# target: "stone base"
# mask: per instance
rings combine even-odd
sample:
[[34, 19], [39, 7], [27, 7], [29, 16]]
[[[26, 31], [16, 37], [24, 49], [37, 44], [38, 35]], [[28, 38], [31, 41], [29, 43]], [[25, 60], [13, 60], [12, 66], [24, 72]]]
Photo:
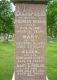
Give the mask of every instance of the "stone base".
[[[12, 79], [13, 80], [15, 80], [15, 74], [14, 72]], [[46, 80], [48, 80], [48, 77], [46, 75]]]

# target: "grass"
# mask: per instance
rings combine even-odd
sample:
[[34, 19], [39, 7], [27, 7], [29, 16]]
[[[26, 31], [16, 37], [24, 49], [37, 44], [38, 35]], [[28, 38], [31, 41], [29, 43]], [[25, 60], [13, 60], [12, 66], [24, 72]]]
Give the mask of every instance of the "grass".
[[14, 43], [12, 42], [8, 43], [8, 44], [0, 42], [0, 80], [11, 80], [14, 70], [14, 65], [13, 67], [14, 63]]
[[[7, 44], [0, 42], [0, 80], [11, 80], [13, 72], [14, 72], [14, 44], [15, 43], [11, 42]], [[57, 80], [57, 40], [55, 40], [55, 41], [51, 43], [49, 41], [48, 44], [48, 48], [47, 61], [47, 73], [49, 80]]]
[[55, 40], [55, 41], [51, 43], [49, 41], [48, 44], [48, 48], [47, 61], [47, 72], [49, 80], [57, 80], [57, 40]]

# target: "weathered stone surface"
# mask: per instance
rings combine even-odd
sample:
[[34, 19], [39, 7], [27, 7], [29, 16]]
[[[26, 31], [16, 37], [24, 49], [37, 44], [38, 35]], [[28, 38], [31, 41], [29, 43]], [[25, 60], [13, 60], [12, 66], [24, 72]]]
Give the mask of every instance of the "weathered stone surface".
[[15, 74], [16, 72], [15, 77], [15, 79], [18, 80], [46, 80], [46, 75], [45, 66], [45, 62], [46, 58], [45, 60], [46, 53], [45, 55], [46, 49], [46, 12], [45, 14], [46, 6], [42, 4], [35, 5], [37, 4], [15, 4], [16, 6], [16, 19], [15, 24], [16, 28], [15, 31], [16, 35], [15, 33], [16, 47], [16, 56], [15, 54], [16, 58], [16, 69]]

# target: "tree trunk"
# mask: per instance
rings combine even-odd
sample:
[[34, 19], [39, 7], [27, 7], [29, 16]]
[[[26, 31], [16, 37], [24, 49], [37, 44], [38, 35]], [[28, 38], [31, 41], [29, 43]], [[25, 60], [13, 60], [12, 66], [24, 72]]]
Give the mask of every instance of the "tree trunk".
[[4, 42], [7, 43], [8, 42], [9, 34], [5, 33], [4, 36]]

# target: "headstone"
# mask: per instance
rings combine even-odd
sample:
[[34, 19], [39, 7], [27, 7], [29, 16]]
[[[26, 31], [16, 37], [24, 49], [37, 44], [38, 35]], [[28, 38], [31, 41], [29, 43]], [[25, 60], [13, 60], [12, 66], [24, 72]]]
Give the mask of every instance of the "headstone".
[[16, 6], [16, 11], [15, 15], [16, 13], [15, 26], [16, 26], [15, 31], [15, 38], [16, 48], [16, 52], [15, 57], [16, 55], [15, 59], [16, 57], [15, 61], [16, 59], [15, 63], [16, 67], [15, 74], [15, 80], [46, 80], [46, 65], [45, 67], [46, 63], [45, 65], [46, 61], [46, 11], [45, 13], [46, 9], [46, 5], [42, 4], [25, 4], [17, 3], [15, 4]]

